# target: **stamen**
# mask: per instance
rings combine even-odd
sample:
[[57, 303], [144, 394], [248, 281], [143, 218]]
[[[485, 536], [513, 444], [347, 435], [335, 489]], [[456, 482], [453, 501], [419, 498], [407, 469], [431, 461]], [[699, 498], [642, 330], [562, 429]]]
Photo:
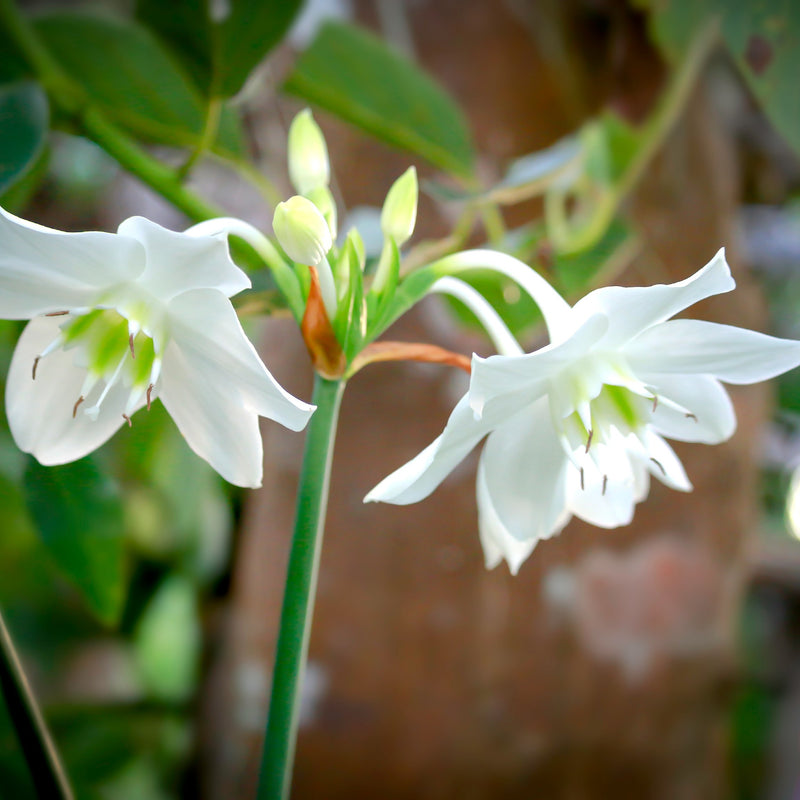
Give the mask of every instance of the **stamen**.
[[41, 358], [41, 356], [37, 356], [34, 360], [32, 370], [32, 380], [36, 380], [36, 375], [38, 364]]
[[78, 408], [80, 404], [84, 402], [85, 398], [82, 394], [75, 403], [73, 407], [73, 410], [72, 415], [73, 419], [76, 418]]
[[155, 384], [150, 383], [148, 387], [146, 392], [147, 410], [150, 411], [151, 407], [151, 394]]
[[653, 414], [657, 409], [659, 400], [658, 396], [654, 394], [653, 397], [653, 401], [652, 410]]
[[133, 333], [130, 333], [128, 342], [132, 358], [135, 359], [134, 341], [134, 337]]
[[122, 416], [126, 421], [130, 429], [131, 427], [132, 429], [132, 421], [130, 417], [127, 414], [123, 413]]
[[593, 437], [593, 429], [589, 429], [588, 432], [588, 438], [585, 447], [585, 453], [589, 452]]
[[652, 457], [649, 459], [658, 466], [664, 476], [667, 474], [665, 469], [661, 462], [656, 459]]
[[69, 314], [69, 311], [58, 311], [56, 312], [50, 312], [45, 314], [44, 316], [49, 317], [54, 317], [61, 316]]
[[607, 487], [608, 480], [608, 476], [604, 474], [603, 477], [601, 496], [605, 496]]
[[584, 477], [584, 470], [582, 466], [580, 469], [580, 486], [581, 490], [585, 490]]
[[685, 416], [686, 418], [694, 420], [695, 422], [699, 422], [697, 417], [694, 413], [690, 412], [686, 412]]

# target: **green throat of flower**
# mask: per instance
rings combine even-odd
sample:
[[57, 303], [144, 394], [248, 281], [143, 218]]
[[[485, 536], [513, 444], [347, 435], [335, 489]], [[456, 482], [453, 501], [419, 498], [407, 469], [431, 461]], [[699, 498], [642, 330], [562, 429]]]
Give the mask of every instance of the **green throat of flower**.
[[116, 311], [108, 309], [94, 309], [85, 313], [71, 312], [58, 312], [48, 316], [64, 316], [65, 320], [60, 326], [59, 335], [33, 360], [32, 377], [35, 381], [40, 361], [57, 350], [74, 350], [74, 365], [86, 370], [86, 377], [78, 397], [73, 400], [72, 416], [76, 419], [79, 409], [92, 419], [97, 419], [104, 402], [113, 388], [121, 385], [129, 392], [122, 416], [130, 426], [132, 413], [145, 401], [149, 411], [152, 393], [160, 373], [161, 360], [152, 337], [146, 334], [136, 320], [126, 318]]

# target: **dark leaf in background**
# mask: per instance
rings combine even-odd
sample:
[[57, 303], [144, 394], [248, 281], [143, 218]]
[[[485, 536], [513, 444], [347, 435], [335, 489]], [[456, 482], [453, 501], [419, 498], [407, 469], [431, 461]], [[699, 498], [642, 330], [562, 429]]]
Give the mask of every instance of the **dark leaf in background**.
[[27, 506], [39, 535], [60, 568], [79, 589], [93, 612], [104, 624], [113, 625], [120, 617], [125, 596], [124, 546], [122, 508], [116, 490], [90, 457], [73, 463], [55, 467], [43, 467], [31, 458], [23, 477], [23, 490]]
[[46, 95], [38, 84], [27, 81], [0, 87], [0, 193], [4, 192], [24, 176], [35, 163], [42, 152], [47, 138], [49, 123], [49, 109]]
[[471, 176], [474, 158], [469, 131], [461, 111], [445, 91], [416, 66], [369, 33], [346, 24], [329, 22], [322, 27], [314, 40], [298, 59], [284, 86], [285, 91], [322, 108], [381, 140], [421, 156], [443, 170], [465, 177]]

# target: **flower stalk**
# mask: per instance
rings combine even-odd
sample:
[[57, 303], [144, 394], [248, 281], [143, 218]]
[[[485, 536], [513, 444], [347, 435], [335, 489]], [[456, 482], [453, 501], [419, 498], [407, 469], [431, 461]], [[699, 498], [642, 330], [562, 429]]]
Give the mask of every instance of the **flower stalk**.
[[289, 796], [297, 732], [300, 695], [307, 656], [326, 510], [334, 441], [344, 381], [330, 380], [316, 374], [313, 396], [317, 409], [309, 425], [298, 491], [294, 532], [290, 554], [276, 652], [270, 705], [262, 758], [257, 800], [282, 800]]

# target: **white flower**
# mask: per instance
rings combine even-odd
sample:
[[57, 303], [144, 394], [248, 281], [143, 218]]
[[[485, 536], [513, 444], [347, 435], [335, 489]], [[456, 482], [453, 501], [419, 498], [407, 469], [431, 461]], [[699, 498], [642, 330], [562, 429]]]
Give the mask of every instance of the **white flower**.
[[590, 293], [573, 307], [555, 299], [544, 309], [552, 344], [530, 354], [493, 356], [485, 359], [474, 356], [470, 389], [453, 410], [443, 434], [411, 461], [383, 480], [365, 499], [405, 504], [425, 498], [485, 435], [489, 434], [479, 462], [477, 481], [480, 535], [489, 568], [505, 558], [514, 574], [538, 541], [559, 532], [573, 515], [606, 529], [630, 523], [636, 504], [648, 494], [650, 475], [683, 492], [692, 489], [683, 467], [664, 437], [687, 442], [719, 443], [733, 435], [736, 423], [731, 401], [719, 381], [740, 385], [768, 379], [800, 364], [800, 343], [720, 324], [671, 317], [701, 299], [733, 289], [735, 285], [721, 250], [709, 264], [684, 282], [640, 288], [606, 287]]
[[267, 416], [296, 431], [304, 427], [314, 408], [286, 393], [268, 372], [241, 327], [229, 297], [250, 286], [249, 278], [230, 260], [225, 234], [174, 233], [138, 216], [122, 222], [116, 234], [102, 232], [62, 233], [18, 218], [0, 209], [0, 319], [30, 319], [14, 351], [6, 388], [6, 409], [12, 434], [19, 447], [47, 466], [79, 459], [102, 444], [139, 409], [159, 397], [193, 450], [233, 484], [256, 487], [262, 482], [262, 448], [257, 416]]

